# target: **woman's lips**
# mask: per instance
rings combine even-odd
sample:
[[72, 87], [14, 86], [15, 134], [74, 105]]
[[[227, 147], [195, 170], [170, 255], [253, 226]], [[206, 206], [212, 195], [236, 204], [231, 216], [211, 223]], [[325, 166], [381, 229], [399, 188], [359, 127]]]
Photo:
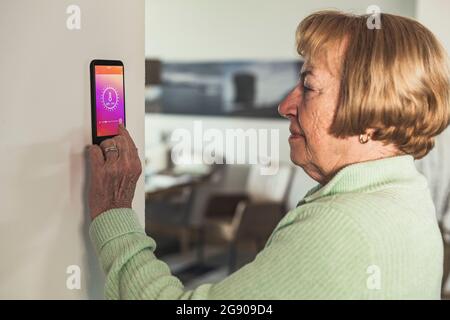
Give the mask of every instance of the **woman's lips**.
[[293, 128], [292, 125], [289, 129], [289, 130], [291, 134], [289, 138], [290, 139], [296, 139], [303, 138], [305, 137], [303, 133], [299, 130], [295, 128]]
[[295, 132], [291, 131], [291, 135], [289, 136], [289, 140], [293, 140], [303, 138], [304, 138], [306, 137], [302, 134], [298, 132]]
[[304, 136], [302, 135], [290, 135], [289, 138], [289, 140], [295, 140], [304, 138]]

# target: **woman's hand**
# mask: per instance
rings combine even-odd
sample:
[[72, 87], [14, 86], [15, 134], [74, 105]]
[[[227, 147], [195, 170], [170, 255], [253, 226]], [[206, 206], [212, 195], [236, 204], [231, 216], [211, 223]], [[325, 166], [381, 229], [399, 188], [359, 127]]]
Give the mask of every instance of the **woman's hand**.
[[119, 125], [119, 134], [111, 139], [104, 140], [99, 146], [93, 145], [89, 147], [89, 151], [91, 178], [89, 188], [89, 205], [91, 218], [94, 219], [102, 213], [110, 209], [119, 208], [131, 208], [137, 181], [142, 171], [141, 162], [139, 158], [137, 149], [133, 141], [128, 132], [123, 125]]

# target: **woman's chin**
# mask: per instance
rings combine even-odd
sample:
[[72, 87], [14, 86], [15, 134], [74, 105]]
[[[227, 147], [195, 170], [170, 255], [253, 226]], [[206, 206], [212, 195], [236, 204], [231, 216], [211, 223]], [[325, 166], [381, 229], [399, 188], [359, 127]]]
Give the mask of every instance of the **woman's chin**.
[[297, 165], [300, 166], [305, 163], [306, 159], [304, 158], [306, 151], [306, 143], [305, 138], [304, 136], [296, 135], [290, 135], [288, 141], [289, 141], [290, 149], [290, 157], [292, 162]]
[[288, 140], [290, 146], [291, 152], [302, 152], [304, 151], [306, 142], [304, 137], [302, 136], [295, 136], [291, 135]]
[[293, 163], [298, 166], [302, 166], [305, 162], [305, 160], [303, 156], [302, 156], [304, 153], [304, 151], [298, 149], [300, 148], [295, 148], [291, 147], [290, 158]]

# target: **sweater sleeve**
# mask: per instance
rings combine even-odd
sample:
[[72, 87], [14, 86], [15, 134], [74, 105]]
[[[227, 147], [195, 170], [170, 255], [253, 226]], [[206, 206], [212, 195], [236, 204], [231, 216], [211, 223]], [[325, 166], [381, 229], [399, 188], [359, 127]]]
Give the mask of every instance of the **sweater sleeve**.
[[306, 205], [288, 213], [275, 230], [265, 247], [257, 256], [255, 260], [216, 284], [204, 284], [193, 290], [185, 291], [182, 282], [171, 274], [168, 266], [153, 255], [156, 245], [153, 239], [147, 236], [138, 221], [136, 214], [130, 209], [113, 209], [102, 214], [93, 221], [90, 228], [90, 235], [106, 275], [105, 295], [107, 299], [292, 299], [338, 299], [367, 298], [367, 269], [370, 264], [369, 247], [359, 227], [345, 215], [328, 207]]

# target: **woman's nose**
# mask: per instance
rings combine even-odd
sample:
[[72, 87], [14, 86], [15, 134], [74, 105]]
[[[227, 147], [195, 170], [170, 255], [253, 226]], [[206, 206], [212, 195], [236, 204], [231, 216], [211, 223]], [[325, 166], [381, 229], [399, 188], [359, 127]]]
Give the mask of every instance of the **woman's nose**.
[[278, 107], [278, 112], [282, 117], [289, 118], [287, 117], [292, 116], [296, 117], [297, 113], [297, 108], [300, 102], [301, 97], [301, 93], [298, 87], [296, 87], [282, 100]]

